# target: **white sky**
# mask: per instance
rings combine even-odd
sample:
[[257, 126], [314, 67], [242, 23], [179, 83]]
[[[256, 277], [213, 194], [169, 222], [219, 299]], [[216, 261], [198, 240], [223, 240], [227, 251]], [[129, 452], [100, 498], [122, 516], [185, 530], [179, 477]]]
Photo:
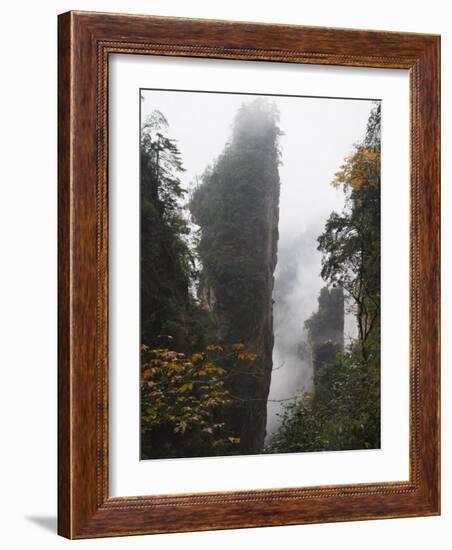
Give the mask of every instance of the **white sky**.
[[[277, 104], [281, 115], [280, 126], [285, 135], [280, 138], [283, 163], [279, 170], [282, 183], [280, 202], [280, 234], [295, 227], [299, 230], [335, 208], [340, 208], [343, 200], [342, 191], [333, 189], [329, 184], [344, 158], [351, 152], [353, 144], [363, 137], [372, 102], [363, 100], [287, 97], [273, 97], [268, 98]], [[169, 122], [169, 136], [177, 140], [186, 170], [182, 177], [183, 184], [186, 188], [194, 177], [202, 174], [208, 164], [214, 161], [221, 152], [230, 135], [234, 116], [243, 101], [252, 100], [254, 96], [234, 94], [142, 90], [142, 120], [155, 109], [161, 110]]]
[[[333, 210], [341, 211], [344, 203], [344, 192], [330, 185], [335, 173], [353, 149], [353, 145], [364, 137], [367, 122], [373, 103], [369, 100], [269, 96], [268, 100], [276, 103], [280, 112], [280, 128], [284, 134], [279, 141], [283, 163], [280, 167], [281, 184], [278, 246], [281, 258], [296, 262], [295, 282], [285, 303], [275, 303], [274, 330], [275, 340], [273, 358], [274, 367], [284, 363], [284, 367], [273, 372], [269, 398], [275, 400], [292, 397], [302, 390], [310, 390], [311, 366], [300, 364], [297, 348], [302, 339], [304, 321], [316, 311], [318, 294], [325, 283], [320, 277], [321, 253], [316, 250], [316, 238], [323, 230], [326, 221]], [[168, 136], [177, 140], [186, 171], [181, 177], [184, 188], [189, 188], [190, 182], [206, 168], [222, 151], [230, 136], [235, 115], [241, 104], [255, 98], [250, 95], [170, 91], [142, 90], [142, 121], [155, 109], [160, 110], [169, 122]], [[267, 430], [270, 434], [279, 424], [278, 416], [283, 404], [269, 401]], [[353, 334], [353, 316], [346, 317], [346, 333]], [[275, 272], [275, 288], [278, 284], [278, 272], [284, 268], [280, 260]], [[303, 242], [310, 250], [297, 251], [296, 242]]]

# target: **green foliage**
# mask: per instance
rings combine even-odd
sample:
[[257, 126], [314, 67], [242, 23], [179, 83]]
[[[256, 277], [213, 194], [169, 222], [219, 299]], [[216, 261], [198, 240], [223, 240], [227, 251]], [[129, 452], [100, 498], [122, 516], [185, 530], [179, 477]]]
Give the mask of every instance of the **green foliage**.
[[316, 394], [305, 394], [287, 405], [282, 416], [281, 427], [271, 439], [265, 450], [268, 453], [347, 450], [358, 449], [374, 449], [380, 447], [380, 374], [379, 365], [353, 362], [354, 353], [338, 356], [336, 364], [324, 366], [320, 376], [326, 378], [322, 381], [324, 388], [329, 388], [328, 395], [319, 399]]
[[142, 126], [141, 141], [141, 220], [140, 234], [141, 338], [142, 343], [153, 347], [162, 345], [161, 334], [170, 335], [174, 347], [188, 351], [199, 349], [213, 333], [214, 327], [209, 315], [200, 308], [189, 292], [190, 283], [196, 276], [195, 260], [188, 244], [190, 229], [183, 205], [185, 191], [181, 187], [180, 175], [184, 170], [179, 150], [175, 141], [167, 136], [168, 124], [162, 113], [154, 111]]
[[271, 439], [265, 452], [290, 452], [379, 448], [380, 444], [380, 116], [380, 104], [371, 112], [365, 137], [335, 176], [333, 186], [342, 186], [346, 195], [346, 206], [341, 214], [333, 212], [327, 221], [324, 232], [319, 238], [319, 250], [323, 252], [321, 277], [337, 292], [344, 290], [352, 301], [351, 309], [357, 319], [358, 337], [343, 354], [331, 330], [331, 316], [326, 307], [332, 298], [327, 288], [323, 289], [319, 301], [319, 310], [306, 324], [310, 333], [314, 367], [314, 393], [301, 396], [286, 406], [279, 431]]
[[[190, 376], [190, 354], [204, 347], [207, 341], [215, 336], [215, 326], [208, 312], [203, 311], [190, 291], [190, 286], [196, 276], [195, 259], [188, 243], [190, 228], [183, 204], [184, 194], [179, 176], [184, 170], [177, 144], [167, 136], [168, 124], [162, 113], [155, 110], [142, 126], [141, 141], [141, 204], [140, 253], [141, 338], [143, 353], [141, 396], [141, 435], [142, 458], [182, 456], [199, 456], [213, 447], [212, 438], [209, 422], [213, 410], [227, 403], [227, 397], [221, 387], [213, 385], [213, 370], [206, 371], [208, 407], [194, 399], [200, 378], [193, 390], [188, 382], [178, 401], [175, 396], [179, 388], [176, 382]], [[192, 429], [192, 422], [199, 420], [198, 431]], [[219, 435], [221, 431], [217, 425], [214, 435]], [[198, 414], [194, 414], [194, 408], [199, 408]], [[218, 437], [216, 447], [221, 448]], [[175, 406], [184, 403], [182, 408]]]
[[323, 252], [322, 269], [321, 275], [329, 284], [341, 286], [353, 300], [358, 327], [363, 359], [368, 359], [368, 353], [379, 338], [380, 308], [380, 123], [380, 103], [371, 113], [365, 138], [355, 149], [354, 153], [349, 157], [336, 175], [333, 185], [343, 187], [346, 194], [346, 207], [341, 215], [333, 212], [327, 222], [324, 233], [319, 237], [319, 250]]
[[183, 194], [180, 181], [178, 176], [183, 170], [180, 154], [174, 141], [168, 138], [166, 134], [168, 124], [164, 116], [155, 110], [143, 125], [141, 135], [141, 179], [140, 183], [141, 201], [140, 253], [141, 293], [141, 340], [151, 345], [159, 343], [156, 338], [164, 329], [166, 324], [172, 325], [174, 336], [179, 337], [184, 325], [183, 314], [188, 304], [188, 281], [190, 261], [190, 252], [183, 238], [187, 228], [180, 210], [180, 200]]

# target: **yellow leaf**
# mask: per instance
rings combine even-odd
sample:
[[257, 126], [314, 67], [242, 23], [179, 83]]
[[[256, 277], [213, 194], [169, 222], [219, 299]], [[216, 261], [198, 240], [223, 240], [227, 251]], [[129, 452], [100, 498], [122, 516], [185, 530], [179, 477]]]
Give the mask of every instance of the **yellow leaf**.
[[255, 361], [257, 357], [257, 355], [252, 353], [240, 352], [238, 355], [238, 359], [243, 360]]
[[182, 421], [173, 429], [174, 433], [179, 433], [177, 432], [184, 433], [187, 427], [187, 423], [183, 421]]
[[193, 372], [193, 376], [200, 377], [202, 377], [206, 375], [207, 374], [205, 370], [200, 370], [198, 371], [194, 373]]
[[233, 350], [240, 350], [244, 348], [244, 344], [240, 343], [235, 343], [237, 344], [232, 344], [232, 346], [231, 346]]
[[222, 346], [218, 345], [211, 344], [206, 347], [206, 349], [209, 351], [224, 351], [224, 348]]

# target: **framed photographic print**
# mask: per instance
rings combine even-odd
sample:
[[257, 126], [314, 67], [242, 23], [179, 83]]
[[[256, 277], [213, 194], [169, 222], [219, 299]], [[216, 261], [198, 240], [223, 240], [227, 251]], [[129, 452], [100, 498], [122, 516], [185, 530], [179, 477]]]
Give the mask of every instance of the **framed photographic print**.
[[59, 534], [76, 538], [432, 515], [440, 513], [439, 444], [439, 36], [82, 12], [68, 12], [59, 19]]

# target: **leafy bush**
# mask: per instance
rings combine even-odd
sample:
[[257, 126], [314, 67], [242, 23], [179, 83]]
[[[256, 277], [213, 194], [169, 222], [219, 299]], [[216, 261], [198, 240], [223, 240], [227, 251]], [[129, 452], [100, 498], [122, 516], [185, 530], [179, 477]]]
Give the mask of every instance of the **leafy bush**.
[[333, 365], [325, 366], [320, 376], [326, 375], [329, 394], [327, 399], [319, 398], [315, 393], [307, 393], [286, 405], [280, 429], [271, 439], [265, 450], [268, 453], [275, 453], [315, 451], [327, 451], [361, 449], [374, 449], [380, 447], [380, 372], [379, 363], [356, 363], [354, 353], [338, 354], [337, 362]]
[[231, 375], [222, 365], [232, 362], [250, 366], [256, 359], [256, 355], [245, 351], [243, 343], [231, 344], [228, 350], [224, 345], [213, 344], [207, 345], [203, 351], [190, 354], [174, 351], [167, 348], [151, 349], [147, 346], [142, 345], [141, 386], [141, 406], [142, 458], [205, 456], [224, 454], [240, 443], [240, 438], [233, 433], [225, 420], [225, 410], [234, 403], [234, 399], [225, 386], [225, 382]]

